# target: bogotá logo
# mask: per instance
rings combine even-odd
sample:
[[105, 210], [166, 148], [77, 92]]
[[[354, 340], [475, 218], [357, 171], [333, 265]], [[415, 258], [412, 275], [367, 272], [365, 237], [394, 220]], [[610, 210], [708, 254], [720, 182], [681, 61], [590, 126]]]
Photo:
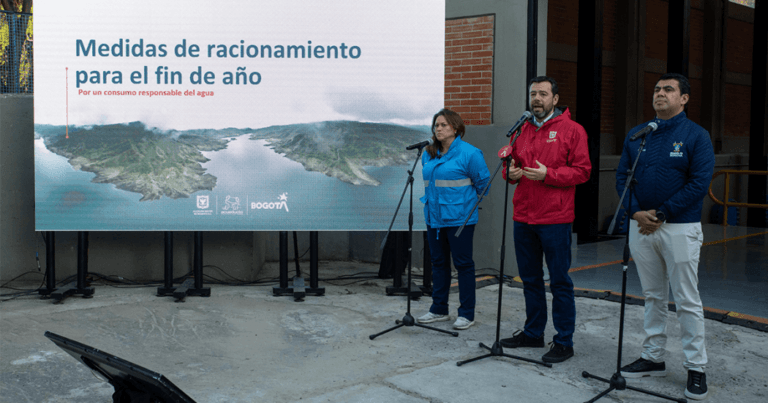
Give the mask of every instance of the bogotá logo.
[[286, 212], [290, 212], [287, 205], [287, 193], [283, 193], [277, 197], [278, 201], [276, 202], [251, 202], [251, 210], [260, 209], [282, 209], [284, 208]]

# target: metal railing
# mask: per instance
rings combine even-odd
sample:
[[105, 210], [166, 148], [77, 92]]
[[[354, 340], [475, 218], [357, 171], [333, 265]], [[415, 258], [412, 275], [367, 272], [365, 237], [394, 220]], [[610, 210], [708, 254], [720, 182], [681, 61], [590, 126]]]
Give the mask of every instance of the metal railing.
[[12, 12], [0, 10], [0, 93], [23, 93], [32, 94], [34, 90], [33, 45], [33, 29], [32, 14]]
[[[768, 171], [735, 170], [721, 170], [714, 174], [710, 183], [709, 190], [709, 197], [717, 204], [723, 206], [723, 220], [722, 225], [727, 227], [728, 213], [728, 207], [732, 206], [736, 207], [761, 208], [768, 209], [768, 204], [742, 203], [729, 201], [730, 175], [734, 174], [739, 175], [761, 175], [768, 176]], [[724, 194], [724, 201], [721, 201], [716, 198], [713, 193], [712, 188], [715, 178], [721, 175], [725, 175]]]

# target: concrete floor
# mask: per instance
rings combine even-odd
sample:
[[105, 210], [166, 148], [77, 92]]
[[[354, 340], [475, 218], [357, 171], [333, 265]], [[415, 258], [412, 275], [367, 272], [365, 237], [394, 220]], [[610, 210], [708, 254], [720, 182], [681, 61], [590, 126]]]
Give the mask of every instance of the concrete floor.
[[[392, 280], [377, 280], [320, 282], [327, 289], [324, 297], [308, 296], [304, 302], [271, 295], [271, 286], [213, 286], [210, 298], [188, 297], [185, 303], [175, 303], [171, 297], [155, 297], [155, 288], [117, 288], [96, 283], [94, 299], [72, 297], [57, 305], [31, 296], [0, 303], [0, 402], [109, 402], [113, 389], [42, 335], [48, 330], [107, 352], [164, 375], [197, 402], [504, 402], [586, 401], [606, 388], [605, 384], [580, 376], [583, 370], [607, 378], [615, 372], [620, 304], [604, 300], [577, 298], [577, 327], [574, 339], [576, 355], [572, 359], [549, 368], [506, 358], [491, 358], [457, 367], [455, 362], [485, 353], [477, 343], [491, 344], [495, 339], [498, 284], [477, 290], [476, 325], [455, 337], [415, 327], [403, 327], [370, 341], [368, 336], [393, 326], [406, 312], [406, 298], [386, 296], [384, 290]], [[768, 333], [707, 319], [708, 379], [711, 402], [765, 402], [768, 398]], [[677, 319], [669, 315], [668, 376], [628, 381], [630, 385], [682, 398], [686, 380]], [[504, 286], [501, 336], [508, 337], [525, 322], [522, 289]], [[631, 305], [627, 306], [623, 362], [633, 362], [641, 352], [643, 306]], [[361, 272], [377, 272], [377, 266], [350, 262], [320, 262], [321, 278]], [[658, 402], [664, 400], [630, 391], [613, 391], [600, 402]], [[504, 350], [511, 354], [537, 359], [547, 351], [543, 349]], [[425, 297], [411, 303], [414, 317], [426, 312], [432, 299]], [[458, 294], [451, 294], [452, 312], [455, 316]], [[550, 340], [555, 331], [549, 323], [545, 336]], [[436, 327], [450, 329], [451, 322], [439, 322]]]
[[[768, 324], [768, 298], [765, 293], [768, 288], [768, 229], [762, 228], [734, 227], [724, 227], [713, 224], [703, 224], [704, 239], [699, 266], [699, 290], [704, 306], [716, 310], [738, 313], [757, 317]], [[575, 252], [571, 272], [571, 276], [576, 287], [621, 292], [622, 268], [620, 262], [625, 240], [623, 238], [610, 241], [579, 245]], [[627, 294], [642, 296], [642, 291], [634, 262], [630, 262], [628, 269]]]

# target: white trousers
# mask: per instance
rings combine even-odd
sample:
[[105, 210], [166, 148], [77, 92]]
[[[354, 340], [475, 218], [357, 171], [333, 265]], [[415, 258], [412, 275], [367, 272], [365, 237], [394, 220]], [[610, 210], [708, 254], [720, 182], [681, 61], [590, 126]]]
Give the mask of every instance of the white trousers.
[[703, 367], [707, 362], [703, 308], [698, 289], [698, 267], [703, 239], [701, 223], [670, 224], [665, 222], [657, 231], [650, 235], [642, 235], [638, 233], [639, 228], [636, 220], [632, 220], [629, 231], [630, 252], [636, 264], [645, 299], [645, 314], [644, 327], [646, 334], [643, 344], [644, 350], [641, 357], [654, 362], [663, 362], [667, 339], [666, 330], [670, 285], [676, 305], [676, 313], [681, 326], [683, 350], [686, 358], [684, 365], [686, 369], [703, 372]]

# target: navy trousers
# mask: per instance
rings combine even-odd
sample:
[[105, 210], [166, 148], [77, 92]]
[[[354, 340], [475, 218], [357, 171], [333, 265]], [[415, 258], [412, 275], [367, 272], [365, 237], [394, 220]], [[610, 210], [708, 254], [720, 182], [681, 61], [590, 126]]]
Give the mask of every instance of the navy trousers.
[[524, 332], [528, 337], [538, 338], [543, 336], [547, 320], [547, 307], [543, 275], [542, 258], [545, 256], [550, 275], [550, 289], [553, 295], [552, 318], [557, 333], [553, 339], [556, 343], [566, 346], [573, 346], [572, 336], [575, 328], [575, 307], [573, 283], [568, 273], [571, 263], [571, 224], [536, 225], [514, 222], [514, 239], [517, 262], [520, 276], [523, 282], [526, 307], [526, 319]]
[[470, 321], [474, 321], [474, 312], [476, 300], [475, 293], [475, 266], [472, 258], [473, 244], [473, 237], [475, 225], [466, 225], [462, 231], [459, 237], [454, 236], [459, 227], [454, 227], [435, 229], [427, 227], [432, 268], [433, 291], [432, 296], [433, 302], [429, 311], [435, 314], [445, 315], [449, 314], [449, 307], [448, 303], [451, 280], [451, 271], [449, 261], [451, 255], [453, 259], [453, 263], [458, 273], [459, 293], [460, 305], [458, 309], [458, 316], [466, 318]]

